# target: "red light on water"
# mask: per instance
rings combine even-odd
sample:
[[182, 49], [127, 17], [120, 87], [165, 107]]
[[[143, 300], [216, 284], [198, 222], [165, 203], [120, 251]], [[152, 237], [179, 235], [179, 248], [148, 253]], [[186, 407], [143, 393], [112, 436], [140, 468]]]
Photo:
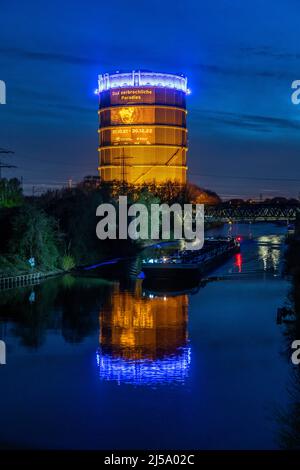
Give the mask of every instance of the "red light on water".
[[242, 241], [242, 237], [241, 236], [237, 236], [236, 239], [237, 242], [241, 242]]
[[243, 260], [242, 259], [242, 255], [241, 253], [237, 253], [235, 256], [235, 261], [234, 265], [238, 268], [238, 272], [241, 273], [242, 271], [242, 264]]

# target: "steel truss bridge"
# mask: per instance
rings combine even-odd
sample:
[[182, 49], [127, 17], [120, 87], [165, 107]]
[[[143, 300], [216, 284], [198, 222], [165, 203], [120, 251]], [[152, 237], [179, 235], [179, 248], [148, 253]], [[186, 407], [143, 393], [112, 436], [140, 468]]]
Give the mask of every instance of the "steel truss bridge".
[[280, 204], [248, 203], [236, 205], [229, 205], [227, 202], [215, 205], [205, 205], [205, 220], [210, 221], [235, 222], [233, 221], [248, 222], [256, 222], [263, 221], [267, 222], [286, 221], [295, 221], [300, 212], [300, 204]]

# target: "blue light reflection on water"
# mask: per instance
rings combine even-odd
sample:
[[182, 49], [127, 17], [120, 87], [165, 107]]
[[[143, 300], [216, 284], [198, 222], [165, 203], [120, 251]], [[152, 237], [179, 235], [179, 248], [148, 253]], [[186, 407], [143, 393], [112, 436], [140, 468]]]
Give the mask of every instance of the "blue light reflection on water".
[[176, 384], [184, 384], [189, 374], [189, 367], [191, 363], [191, 347], [183, 347], [177, 354], [154, 360], [147, 359], [135, 360], [128, 360], [102, 353], [100, 347], [96, 353], [96, 359], [99, 372], [100, 380], [117, 382], [118, 385], [125, 384], [149, 386]]

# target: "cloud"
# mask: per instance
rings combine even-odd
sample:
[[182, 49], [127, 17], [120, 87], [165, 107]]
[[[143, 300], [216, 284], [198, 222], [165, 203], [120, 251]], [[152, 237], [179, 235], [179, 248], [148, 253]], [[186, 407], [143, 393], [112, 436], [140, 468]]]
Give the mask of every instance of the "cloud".
[[[4, 48], [0, 46], [0, 54], [7, 57], [31, 60], [37, 61], [52, 62], [59, 64], [82, 65], [104, 65], [110, 68], [114, 62], [120, 62], [120, 58], [124, 58], [125, 48], [111, 47], [104, 48], [105, 54], [111, 58], [109, 60], [97, 57], [85, 57], [63, 53], [51, 52], [37, 51], [13, 47]], [[269, 77], [282, 78], [289, 75], [281, 71], [275, 71], [254, 69], [252, 66], [247, 68], [238, 66], [217, 65], [209, 63], [195, 63], [193, 64], [188, 64], [188, 68], [197, 71], [207, 72], [215, 75], [228, 76], [244, 76]], [[147, 57], [147, 63], [151, 63], [155, 66], [164, 67], [161, 69], [170, 68], [176, 71], [179, 65], [178, 58], [170, 59], [170, 57], [162, 58], [154, 57], [149, 56], [149, 52], [138, 47], [135, 53], [136, 58]], [[265, 53], [261, 49], [250, 48], [241, 48], [240, 50], [248, 54], [252, 53], [257, 55]], [[181, 68], [185, 69], [185, 64], [181, 64]]]
[[244, 55], [253, 56], [260, 56], [264, 58], [280, 59], [287, 60], [285, 59], [299, 60], [300, 58], [300, 52], [295, 52], [293, 53], [285, 51], [279, 51], [274, 49], [274, 48], [267, 46], [258, 46], [256, 47], [244, 47], [240, 48], [240, 52]]
[[245, 67], [219, 66], [211, 64], [200, 64], [192, 66], [195, 70], [198, 69], [204, 72], [207, 72], [216, 75], [224, 76], [245, 77], [253, 77], [274, 78], [278, 79], [287, 78], [291, 78], [291, 73], [286, 72], [281, 70], [273, 70], [259, 69], [252, 66]]
[[97, 108], [86, 108], [78, 106], [73, 105], [61, 104], [42, 106], [42, 104], [35, 104], [30, 106], [23, 104], [12, 103], [12, 105], [6, 109], [6, 114], [11, 116], [15, 119], [19, 119], [23, 120], [25, 115], [27, 117], [25, 118], [34, 117], [39, 120], [43, 118], [50, 118], [64, 120], [75, 113], [83, 114], [87, 117], [90, 117], [93, 121], [97, 122]]
[[0, 48], [0, 53], [6, 56], [14, 58], [19, 58], [35, 60], [42, 61], [50, 61], [58, 63], [78, 65], [95, 65], [99, 64], [99, 59], [90, 58], [71, 55], [60, 53], [50, 52], [32, 51], [24, 49], [18, 48]]
[[246, 130], [268, 133], [272, 132], [275, 130], [289, 130], [293, 131], [295, 130], [300, 131], [300, 121], [290, 119], [267, 116], [255, 115], [241, 113], [225, 112], [206, 110], [202, 110], [192, 109], [191, 112], [199, 114], [199, 118], [204, 121], [208, 121], [227, 126], [235, 127]]
[[[25, 88], [16, 87], [13, 91], [13, 97], [10, 104], [13, 106], [12, 111], [15, 112], [16, 108], [21, 109], [24, 111], [30, 106], [29, 112], [38, 113], [42, 112], [45, 115], [60, 116], [62, 112], [75, 112], [93, 115], [97, 109], [97, 103], [95, 106], [85, 107], [70, 103], [69, 99], [65, 96], [56, 94], [55, 93], [41, 92], [36, 90]], [[31, 108], [37, 108], [36, 110]]]

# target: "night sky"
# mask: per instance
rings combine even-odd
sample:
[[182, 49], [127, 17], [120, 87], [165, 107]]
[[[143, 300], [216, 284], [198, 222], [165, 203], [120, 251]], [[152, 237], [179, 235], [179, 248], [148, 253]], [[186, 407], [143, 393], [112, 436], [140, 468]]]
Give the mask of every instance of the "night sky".
[[22, 176], [27, 193], [33, 185], [42, 188], [63, 184], [70, 178], [77, 182], [87, 174], [97, 174], [97, 98], [93, 92], [97, 85], [97, 74], [109, 71], [140, 69], [187, 74], [192, 92], [188, 99], [189, 152], [188, 156], [189, 180], [216, 191], [223, 197], [268, 197], [279, 196], [298, 197], [300, 189], [300, 107], [291, 103], [291, 82], [300, 78], [300, 2], [296, 0], [216, 0], [209, 2], [202, 0], [176, 2], [172, 0], [133, 1], [55, 0], [51, 2], [0, 0], [0, 79], [7, 83], [7, 105], [0, 105], [0, 147], [15, 150], [15, 157], [7, 157], [6, 161], [18, 166], [17, 170], [4, 170], [4, 176]]

